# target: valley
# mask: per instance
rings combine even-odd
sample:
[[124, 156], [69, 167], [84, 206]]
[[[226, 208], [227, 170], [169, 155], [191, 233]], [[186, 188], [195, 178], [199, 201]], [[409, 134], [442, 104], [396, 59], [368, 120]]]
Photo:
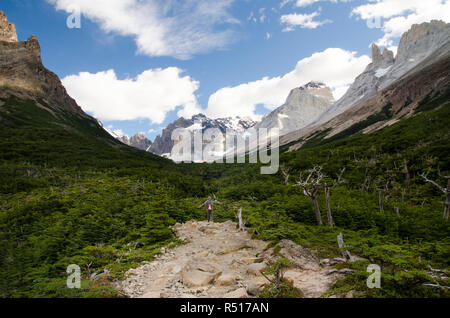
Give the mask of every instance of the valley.
[[[141, 136], [120, 140], [105, 129], [97, 119], [87, 114], [67, 92], [56, 74], [44, 67], [38, 37], [19, 42], [12, 25], [1, 11], [0, 20], [0, 229], [0, 298], [186, 298], [190, 297], [335, 298], [449, 298], [450, 226], [448, 219], [448, 183], [450, 171], [449, 24], [437, 21], [415, 25], [402, 37], [397, 55], [373, 45], [373, 61], [339, 101], [335, 101], [326, 84], [313, 81], [293, 88], [285, 103], [258, 122], [248, 118], [209, 118], [201, 114], [188, 119], [181, 117], [165, 129], [153, 142]], [[256, 164], [184, 163], [177, 164], [168, 158], [174, 144], [170, 137], [175, 128], [192, 129], [198, 119], [202, 119], [201, 129], [216, 128], [223, 132], [231, 128], [242, 135], [252, 127], [278, 128], [283, 131], [280, 141], [280, 170], [274, 175], [260, 174], [261, 159]], [[81, 288], [67, 288], [67, 266], [75, 263], [81, 270]], [[205, 209], [198, 206], [210, 196], [221, 203], [214, 207], [214, 223], [205, 223]], [[381, 288], [368, 288], [368, 265], [381, 267]], [[241, 208], [243, 231], [237, 228], [237, 213]]]

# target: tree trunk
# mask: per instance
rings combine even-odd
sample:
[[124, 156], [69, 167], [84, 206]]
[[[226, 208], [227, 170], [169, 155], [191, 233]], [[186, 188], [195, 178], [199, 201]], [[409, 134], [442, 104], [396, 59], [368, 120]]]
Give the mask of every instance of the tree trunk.
[[344, 258], [347, 261], [353, 262], [354, 260], [353, 256], [351, 255], [349, 251], [345, 249], [345, 244], [344, 242], [342, 233], [340, 233], [337, 237], [338, 245], [341, 251]]
[[321, 214], [318, 202], [316, 196], [312, 197], [313, 202], [315, 211], [316, 217], [318, 224], [319, 225], [323, 225], [321, 217]]
[[405, 175], [407, 182], [408, 187], [410, 187], [411, 183], [411, 179], [409, 171], [408, 166], [406, 159], [404, 161]]
[[379, 191], [379, 202], [380, 212], [383, 212], [384, 211], [383, 200], [383, 195], [382, 191]]
[[240, 208], [238, 212], [238, 215], [237, 215], [239, 223], [239, 228], [240, 230], [245, 231], [245, 225], [242, 219], [242, 208]]
[[397, 216], [399, 216], [399, 208], [397, 207], [395, 207], [394, 210]]
[[325, 193], [327, 208], [327, 214], [328, 222], [329, 226], [334, 227], [335, 225], [332, 218], [332, 215], [330, 203], [330, 188], [328, 187], [325, 188]]
[[446, 191], [446, 199], [444, 212], [444, 216], [443, 216], [446, 221], [448, 221], [449, 216], [450, 202], [450, 179], [448, 179], [448, 181]]

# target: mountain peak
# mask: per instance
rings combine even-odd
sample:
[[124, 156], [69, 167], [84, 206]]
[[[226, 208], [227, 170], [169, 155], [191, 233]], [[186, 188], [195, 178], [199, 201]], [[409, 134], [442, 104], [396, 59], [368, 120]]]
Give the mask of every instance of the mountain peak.
[[1, 10], [0, 11], [0, 41], [13, 42], [17, 42], [18, 40], [15, 26], [12, 22], [8, 22], [6, 14]]
[[399, 44], [397, 58], [402, 62], [407, 62], [412, 59], [422, 58], [424, 56], [428, 56], [432, 52], [439, 48], [450, 40], [450, 24], [442, 21], [432, 20], [432, 21], [419, 24], [415, 24], [405, 33], [402, 36]]
[[315, 81], [312, 81], [298, 88], [301, 90], [317, 89], [326, 88], [326, 85], [324, 83]]
[[304, 98], [300, 96], [307, 95], [312, 95], [317, 98], [323, 98], [328, 100], [334, 103], [334, 98], [332, 94], [331, 89], [323, 83], [315, 81], [312, 81], [302, 86], [294, 89], [290, 93], [286, 101], [286, 104], [291, 105], [295, 105], [299, 104], [299, 98]]
[[374, 42], [372, 45], [372, 55], [373, 65], [376, 67], [386, 67], [392, 65], [394, 62], [394, 56], [393, 52], [384, 47], [382, 54], [380, 49]]

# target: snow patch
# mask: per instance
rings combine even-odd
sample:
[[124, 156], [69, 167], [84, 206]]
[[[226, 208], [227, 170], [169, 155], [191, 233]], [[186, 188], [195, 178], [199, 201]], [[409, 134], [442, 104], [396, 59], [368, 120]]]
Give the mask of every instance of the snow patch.
[[203, 130], [203, 126], [201, 122], [197, 122], [192, 125], [186, 128], [186, 130], [193, 131], [199, 130]]
[[382, 77], [387, 74], [387, 72], [393, 67], [391, 66], [390, 66], [386, 68], [379, 69], [376, 71], [375, 76], [378, 78]]

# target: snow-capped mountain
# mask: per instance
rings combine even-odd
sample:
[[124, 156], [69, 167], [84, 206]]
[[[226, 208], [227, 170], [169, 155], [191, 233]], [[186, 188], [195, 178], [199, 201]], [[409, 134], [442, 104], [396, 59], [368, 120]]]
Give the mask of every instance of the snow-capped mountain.
[[450, 40], [450, 24], [440, 21], [433, 20], [429, 23], [424, 23], [417, 25], [413, 25], [409, 31], [403, 34], [399, 44], [397, 55], [394, 59], [394, 53], [385, 48], [382, 54], [377, 44], [372, 44], [372, 55], [373, 61], [367, 67], [363, 73], [357, 77], [355, 81], [343, 97], [317, 119], [310, 126], [316, 125], [324, 123], [356, 105], [368, 99], [380, 91], [384, 89], [401, 78], [421, 63]]
[[280, 130], [280, 135], [284, 135], [290, 132], [298, 130], [305, 127], [316, 119], [334, 103], [334, 98], [329, 87], [322, 83], [318, 82], [311, 82], [303, 86], [293, 89], [290, 93], [285, 103], [274, 111], [264, 117], [261, 122], [256, 125], [255, 128], [268, 128], [266, 129], [277, 128]]
[[[254, 126], [257, 123], [250, 118], [233, 117], [214, 119], [209, 118], [202, 114], [198, 114], [189, 119], [187, 119], [182, 117], [170, 124], [163, 130], [161, 135], [158, 135], [149, 150], [153, 153], [169, 157], [173, 147], [174, 143], [172, 140], [172, 134], [175, 129], [180, 128], [184, 128], [191, 131], [198, 130], [202, 130], [202, 132], [210, 128], [218, 128], [224, 135], [228, 130], [235, 133], [242, 133], [246, 130]], [[204, 142], [205, 147], [207, 143]]]

